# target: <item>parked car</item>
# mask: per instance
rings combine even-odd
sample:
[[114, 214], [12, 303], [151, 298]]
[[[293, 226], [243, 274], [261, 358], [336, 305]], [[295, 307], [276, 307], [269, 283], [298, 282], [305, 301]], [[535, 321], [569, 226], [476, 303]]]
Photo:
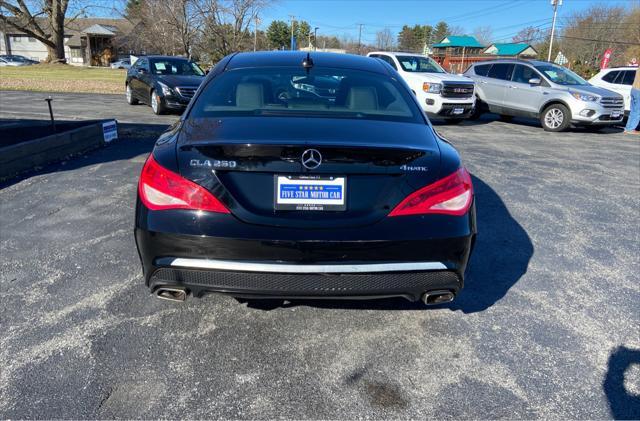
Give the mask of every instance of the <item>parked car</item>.
[[602, 70], [588, 81], [593, 85], [601, 87], [618, 93], [622, 95], [624, 99], [624, 103], [625, 115], [628, 115], [630, 111], [631, 95], [632, 86], [637, 68], [629, 66], [630, 67], [621, 67], [605, 69]]
[[127, 72], [125, 84], [127, 102], [131, 105], [141, 102], [150, 105], [156, 114], [162, 114], [169, 110], [184, 110], [204, 79], [205, 73], [197, 64], [181, 57], [156, 56], [144, 56], [139, 58]]
[[110, 67], [113, 69], [126, 69], [128, 70], [131, 66], [131, 64], [130, 59], [121, 59], [111, 63]]
[[20, 55], [0, 55], [0, 66], [26, 66], [36, 64], [40, 62], [32, 60]]
[[605, 89], [593, 86], [569, 69], [549, 62], [529, 60], [493, 60], [473, 64], [464, 74], [476, 81], [477, 106], [475, 116], [487, 111], [499, 114], [506, 119], [517, 116], [538, 118], [543, 128], [548, 131], [561, 132], [571, 126], [585, 126], [597, 129], [621, 122], [624, 114], [624, 101], [621, 95]]
[[454, 75], [446, 72], [439, 64], [429, 57], [417, 54], [397, 52], [371, 52], [367, 56], [378, 58], [386, 62], [395, 69], [408, 85], [416, 96], [422, 108], [429, 116], [443, 118], [452, 123], [460, 122], [472, 113], [475, 101], [473, 80], [463, 76]]
[[[242, 297], [368, 298], [398, 296], [433, 304], [451, 301], [463, 285], [463, 278], [476, 236], [475, 203], [471, 178], [454, 147], [436, 134], [411, 91], [385, 63], [351, 54], [277, 52], [237, 53], [224, 58], [213, 69], [177, 123], [157, 141], [140, 174], [135, 222], [135, 236], [146, 284], [157, 297], [176, 301], [214, 291]], [[340, 81], [334, 93], [325, 90], [329, 80]]]

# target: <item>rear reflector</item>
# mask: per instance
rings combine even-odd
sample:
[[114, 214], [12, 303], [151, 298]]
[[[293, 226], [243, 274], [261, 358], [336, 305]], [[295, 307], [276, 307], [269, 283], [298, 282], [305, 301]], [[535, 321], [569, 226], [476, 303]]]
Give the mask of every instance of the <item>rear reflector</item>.
[[473, 188], [470, 175], [464, 167], [462, 167], [450, 175], [429, 185], [418, 190], [407, 197], [390, 212], [388, 216], [396, 216], [430, 214], [443, 214], [460, 216], [465, 214], [468, 210], [472, 202], [473, 196]]
[[138, 189], [140, 198], [146, 207], [152, 210], [185, 209], [201, 210], [211, 212], [230, 213], [228, 209], [214, 196], [204, 188], [159, 165], [151, 154], [144, 165], [140, 178]]

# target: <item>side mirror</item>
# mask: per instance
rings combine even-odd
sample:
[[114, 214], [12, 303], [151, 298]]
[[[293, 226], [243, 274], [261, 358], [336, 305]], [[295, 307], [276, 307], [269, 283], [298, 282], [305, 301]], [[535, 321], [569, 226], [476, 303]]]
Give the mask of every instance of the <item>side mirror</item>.
[[531, 85], [533, 85], [537, 86], [541, 84], [541, 79], [539, 78], [532, 78], [527, 82]]

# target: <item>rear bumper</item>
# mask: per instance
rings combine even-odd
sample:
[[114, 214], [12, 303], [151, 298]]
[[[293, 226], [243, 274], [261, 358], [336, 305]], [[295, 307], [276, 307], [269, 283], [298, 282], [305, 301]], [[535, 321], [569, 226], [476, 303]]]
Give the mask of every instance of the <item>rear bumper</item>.
[[[210, 291], [244, 297], [341, 298], [403, 297], [414, 301], [427, 291], [446, 290], [456, 293], [463, 287], [464, 275], [475, 237], [475, 207], [464, 217], [437, 215], [427, 222], [422, 218], [405, 217], [401, 220], [384, 221], [369, 228], [347, 228], [320, 230], [305, 230], [247, 225], [228, 215], [209, 215], [214, 221], [195, 225], [190, 210], [161, 215], [162, 223], [156, 220], [161, 212], [152, 212], [139, 205], [135, 236], [147, 286], [153, 291], [160, 287], [181, 287], [197, 297]], [[177, 228], [190, 234], [159, 232], [158, 223], [169, 229]], [[197, 233], [205, 228], [208, 234]], [[165, 226], [169, 219], [173, 225]]]
[[[222, 293], [240, 297], [251, 298], [275, 297], [282, 298], [357, 298], [402, 297], [415, 302], [427, 291], [450, 291], [455, 294], [462, 288], [462, 279], [453, 271], [439, 269], [433, 270], [372, 272], [366, 272], [322, 273], [322, 267], [318, 267], [318, 272], [278, 272], [280, 265], [284, 271], [287, 265], [271, 264], [273, 272], [244, 271], [242, 266], [254, 264], [249, 262], [234, 262], [237, 270], [202, 269], [162, 266], [154, 271], [149, 281], [149, 286], [152, 292], [161, 287], [182, 287], [197, 298], [209, 292]], [[347, 270], [358, 265], [341, 265]]]

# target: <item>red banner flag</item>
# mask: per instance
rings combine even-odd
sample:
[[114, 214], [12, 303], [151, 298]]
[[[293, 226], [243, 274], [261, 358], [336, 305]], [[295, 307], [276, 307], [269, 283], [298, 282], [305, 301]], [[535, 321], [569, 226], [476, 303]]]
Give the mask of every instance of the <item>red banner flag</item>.
[[603, 57], [600, 64], [600, 70], [605, 69], [608, 67], [611, 57], [612, 51], [611, 49], [607, 49], [604, 53]]

